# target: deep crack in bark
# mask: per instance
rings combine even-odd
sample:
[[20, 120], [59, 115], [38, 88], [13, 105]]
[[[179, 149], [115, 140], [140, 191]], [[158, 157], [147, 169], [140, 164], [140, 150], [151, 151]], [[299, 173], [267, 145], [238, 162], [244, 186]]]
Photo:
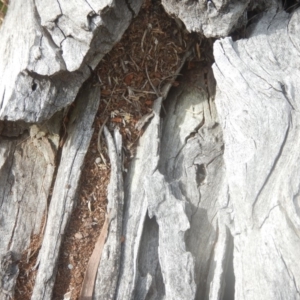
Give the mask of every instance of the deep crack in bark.
[[132, 20], [136, 15], [134, 11], [131, 6], [131, 5], [129, 1], [131, 0], [125, 0], [125, 2], [129, 11], [130, 11], [132, 15]]

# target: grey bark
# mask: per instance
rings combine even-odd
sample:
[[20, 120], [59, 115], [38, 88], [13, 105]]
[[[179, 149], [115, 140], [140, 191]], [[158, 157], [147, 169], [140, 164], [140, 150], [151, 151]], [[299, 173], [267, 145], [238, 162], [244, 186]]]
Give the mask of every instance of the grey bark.
[[41, 249], [39, 253], [38, 263], [38, 270], [31, 299], [52, 299], [52, 290], [54, 285], [58, 258], [63, 236], [62, 233], [64, 233], [74, 207], [76, 196], [78, 190], [81, 171], [84, 160], [93, 132], [92, 125], [99, 105], [100, 95], [100, 87], [92, 87], [90, 83], [85, 83], [79, 93], [75, 104], [75, 108], [71, 115], [70, 121], [67, 129], [68, 135], [61, 154], [61, 158], [56, 177], [50, 204], [47, 223]]
[[[245, 12], [252, 9], [263, 11], [252, 20], [244, 39], [235, 42], [229, 37], [215, 41], [213, 73], [209, 65], [202, 63], [195, 69], [184, 73], [180, 85], [170, 93], [167, 99], [159, 97], [154, 104], [153, 115], [141, 139], [123, 186], [120, 137], [116, 131], [113, 138], [106, 132], [112, 167], [111, 183], [108, 188], [109, 208], [111, 219], [107, 240], [98, 271], [93, 299], [206, 299], [215, 300], [234, 295], [236, 299], [300, 299], [300, 268], [298, 256], [300, 229], [299, 170], [299, 62], [299, 39], [300, 9], [288, 14], [283, 11], [280, 1], [162, 1], [168, 12], [182, 19], [188, 30], [215, 37], [225, 36], [240, 26], [245, 26]], [[80, 172], [93, 130], [92, 125], [99, 101], [99, 87], [83, 82], [89, 75], [89, 65], [93, 69], [102, 57], [121, 36], [141, 2], [132, 3], [120, 1], [103, 2], [81, 1], [72, 4], [56, 2], [50, 6], [39, 1], [24, 4], [20, 1], [13, 1], [1, 32], [3, 38], [0, 50], [4, 63], [0, 67], [0, 120], [1, 139], [0, 146], [0, 237], [0, 299], [12, 298], [18, 271], [18, 255], [28, 248], [31, 234], [45, 234], [39, 256], [38, 272], [32, 299], [51, 299], [60, 245], [74, 206], [79, 185]], [[67, 129], [68, 135], [58, 160], [59, 142], [63, 139], [59, 134], [64, 116], [62, 110], [73, 101], [80, 89]], [[236, 282], [230, 282], [229, 270], [232, 266]], [[19, 34], [13, 37], [7, 33], [11, 27]], [[43, 214], [47, 221], [44, 233]], [[25, 15], [18, 19], [19, 10]], [[49, 191], [54, 182], [53, 194]], [[58, 176], [53, 178], [56, 167]], [[165, 112], [160, 111], [163, 104]]]
[[125, 238], [121, 259], [121, 267], [116, 299], [196, 299], [205, 297], [205, 282], [209, 269], [214, 246], [218, 239], [218, 195], [223, 183], [222, 134], [221, 129], [217, 122], [216, 110], [214, 104], [214, 80], [210, 86], [205, 85], [205, 78], [211, 77], [211, 70], [202, 65], [196, 71], [184, 73], [184, 79], [178, 88], [169, 95], [166, 106], [167, 114], [162, 124], [160, 116], [161, 98], [157, 99], [154, 108], [154, 116], [141, 139], [136, 156], [131, 166], [125, 187], [125, 201], [126, 205], [123, 234]]
[[13, 253], [10, 251], [3, 255], [1, 257], [0, 272], [1, 286], [0, 295], [0, 299], [7, 300], [12, 299], [14, 295], [14, 291], [18, 274], [19, 274], [19, 271], [17, 257], [14, 257]]
[[[234, 219], [229, 225], [234, 238], [234, 265], [236, 277], [236, 299], [300, 299], [300, 270], [298, 255], [300, 226], [299, 195], [299, 153], [298, 149], [299, 139], [299, 70], [298, 66], [299, 46], [299, 25], [300, 13], [299, 9], [290, 15], [283, 11], [271, 10], [261, 15], [258, 23], [252, 27], [250, 39], [234, 42], [229, 38], [216, 42], [214, 48], [215, 63], [214, 72], [218, 86], [216, 101], [224, 135], [225, 150], [224, 157], [226, 169], [227, 192], [223, 197], [229, 201]], [[224, 74], [231, 74], [230, 78]]]
[[[125, 208], [123, 233], [125, 240], [122, 252], [117, 299], [210, 299], [222, 299], [228, 297], [239, 299], [299, 299], [300, 271], [298, 260], [299, 238], [299, 166], [298, 101], [299, 72], [298, 68], [299, 42], [298, 32], [300, 13], [299, 9], [289, 16], [278, 4], [256, 17], [256, 22], [248, 28], [248, 38], [234, 42], [229, 37], [216, 41], [214, 47], [215, 63], [213, 69], [217, 84], [216, 102], [217, 112], [214, 106], [214, 95], [213, 86], [205, 85], [201, 76], [208, 78], [211, 73], [202, 66], [197, 72], [183, 75], [186, 86], [182, 85], [169, 95], [166, 106], [167, 114], [162, 122], [155, 106], [153, 119], [140, 141], [136, 157], [132, 164], [125, 187]], [[230, 282], [228, 270], [233, 263], [235, 282]], [[231, 283], [232, 292], [227, 293]], [[213, 83], [211, 78], [206, 82]]]
[[104, 127], [104, 132], [107, 142], [111, 168], [111, 177], [108, 189], [108, 205], [107, 212], [110, 219], [109, 230], [109, 236], [106, 242], [102, 253], [101, 260], [98, 270], [98, 274], [102, 276], [97, 276], [95, 284], [95, 292], [93, 296], [94, 299], [115, 299], [115, 291], [117, 286], [120, 263], [122, 228], [123, 217], [124, 195], [124, 190], [122, 168], [122, 137], [117, 128], [115, 129], [113, 138], [106, 127]]
[[202, 0], [198, 1], [192, 0], [179, 1], [175, 0], [161, 0], [164, 7], [169, 14], [182, 21], [189, 32], [197, 32], [202, 34], [208, 38], [224, 37], [229, 35], [234, 29], [243, 28], [247, 25], [247, 11], [250, 11], [254, 9], [262, 10], [266, 10], [274, 6], [281, 7], [281, 3], [276, 0], [254, 0], [256, 1], [248, 0]]
[[[2, 136], [0, 145], [1, 151], [1, 155], [0, 188], [1, 192], [0, 227], [0, 237], [1, 235], [0, 251], [1, 257], [11, 256], [15, 262], [20, 258], [22, 252], [29, 248], [31, 236], [35, 234], [42, 234], [44, 229], [45, 221], [47, 214], [47, 202], [50, 192], [55, 166], [55, 161], [59, 140], [59, 123], [56, 122], [62, 118], [60, 113], [42, 125], [25, 125], [21, 126], [13, 125], [14, 129], [10, 129], [13, 123], [6, 122], [2, 122], [3, 128], [2, 133], [9, 134], [15, 134], [18, 136]], [[1, 273], [1, 289], [6, 290], [7, 283], [5, 278], [7, 274]], [[13, 296], [14, 285], [9, 285], [12, 289], [9, 293]]]
[[[1, 199], [0, 204], [0, 232], [1, 236], [0, 251], [1, 262], [0, 291], [9, 296], [13, 295], [16, 276], [10, 278], [11, 267], [29, 246], [31, 236], [35, 234], [45, 235], [40, 253], [38, 273], [32, 299], [51, 299], [52, 290], [55, 277], [56, 266], [62, 238], [75, 203], [84, 156], [88, 148], [92, 132], [92, 125], [100, 98], [99, 87], [93, 88], [89, 82], [83, 86], [76, 102], [76, 108], [70, 118], [67, 131], [68, 137], [63, 146], [60, 162], [57, 156], [59, 145], [66, 135], [60, 137], [61, 127], [64, 131], [63, 119], [70, 103], [74, 102], [75, 98], [84, 82], [101, 59], [121, 37], [134, 15], [140, 8], [142, 1], [136, 1], [130, 5], [122, 0], [61, 2], [23, 1], [11, 1], [4, 23], [0, 30], [1, 39], [0, 54], [2, 61], [0, 65], [0, 129], [1, 133], [0, 180]], [[54, 179], [54, 171], [58, 169], [57, 175]], [[51, 189], [54, 184], [53, 195]]]
[[71, 2], [67, 1], [26, 1], [17, 0], [11, 1], [6, 17], [0, 30], [1, 39], [0, 54], [2, 61], [0, 65], [0, 120], [9, 120], [13, 121], [22, 120], [29, 122], [41, 122], [48, 119], [55, 113], [73, 102], [82, 84], [91, 74], [90, 68], [94, 69], [101, 59], [121, 37], [133, 17], [133, 13], [137, 13], [143, 1], [134, 1], [130, 7], [122, 0], [89, 1], [79, 0]]

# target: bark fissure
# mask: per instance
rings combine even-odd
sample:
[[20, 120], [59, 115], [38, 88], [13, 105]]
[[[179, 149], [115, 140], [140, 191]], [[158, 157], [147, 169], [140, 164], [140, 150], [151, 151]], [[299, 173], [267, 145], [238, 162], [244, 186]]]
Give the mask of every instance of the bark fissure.
[[133, 19], [135, 17], [135, 13], [131, 6], [130, 0], [125, 0], [126, 5], [132, 16]]
[[281, 87], [281, 91], [289, 105], [292, 109], [292, 110], [296, 110], [292, 104], [290, 100], [286, 91], [285, 86], [282, 82], [280, 85]]
[[96, 15], [98, 15], [94, 8], [92, 7], [88, 0], [84, 0], [93, 11]]
[[262, 227], [267, 220], [270, 216], [270, 215], [273, 210], [274, 209], [280, 205], [278, 204], [275, 205], [271, 208], [270, 209], [268, 214], [264, 219], [260, 225], [259, 228], [263, 228]]
[[274, 240], [273, 238], [273, 240], [274, 244], [277, 252], [280, 258], [283, 263], [288, 274], [288, 275], [292, 281], [296, 291], [299, 296], [300, 294], [300, 293], [298, 289], [297, 285], [295, 281], [295, 278], [293, 274], [290, 269], [289, 269], [287, 264], [280, 251], [281, 250], [278, 250], [277, 246]]
[[275, 158], [274, 159], [274, 163], [273, 161], [272, 166], [265, 179], [255, 198], [253, 203], [252, 204], [252, 215], [253, 217], [255, 207], [263, 190], [267, 185], [267, 184], [271, 177], [277, 165], [287, 141], [290, 130], [290, 125], [288, 125], [286, 129], [283, 141], [282, 141], [278, 152]]
[[[61, 14], [62, 16], [63, 14], [63, 13], [60, 2], [61, 1], [57, 0], [56, 1], [59, 7]], [[56, 19], [56, 21], [57, 21], [57, 20]]]
[[12, 228], [12, 232], [8, 245], [7, 250], [9, 250], [13, 241], [14, 234], [18, 223], [20, 221], [19, 218], [20, 207], [18, 203], [17, 210], [17, 212], [15, 217], [13, 229]]

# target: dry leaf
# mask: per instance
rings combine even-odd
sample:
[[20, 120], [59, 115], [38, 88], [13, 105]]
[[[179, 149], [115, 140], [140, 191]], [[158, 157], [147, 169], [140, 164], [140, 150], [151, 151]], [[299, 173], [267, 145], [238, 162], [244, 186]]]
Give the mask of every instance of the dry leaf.
[[111, 91], [109, 90], [102, 90], [101, 92], [101, 96], [102, 95], [106, 96], [111, 94]]
[[123, 118], [117, 117], [113, 118], [112, 117], [111, 121], [117, 123], [122, 123], [123, 120], [121, 119]]
[[130, 85], [134, 77], [134, 74], [132, 73], [128, 74], [127, 74], [124, 79], [124, 82], [127, 84], [125, 85]]

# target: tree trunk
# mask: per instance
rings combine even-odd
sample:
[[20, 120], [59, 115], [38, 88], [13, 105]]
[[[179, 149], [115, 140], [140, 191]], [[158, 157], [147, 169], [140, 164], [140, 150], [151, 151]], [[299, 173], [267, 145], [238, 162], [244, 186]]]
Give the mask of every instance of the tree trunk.
[[[107, 234], [96, 276], [93, 299], [211, 299], [300, 299], [300, 266], [298, 255], [300, 244], [299, 155], [300, 139], [298, 129], [299, 70], [298, 66], [300, 10], [295, 6], [286, 12], [279, 1], [207, 1], [199, 2], [162, 0], [166, 11], [182, 20], [188, 30], [216, 39], [213, 49], [214, 64], [200, 62], [192, 70], [184, 66], [179, 86], [157, 98], [124, 181], [122, 167], [122, 140], [117, 130], [113, 136], [104, 128], [111, 162], [111, 181], [108, 188]], [[43, 236], [32, 299], [51, 299], [62, 238], [73, 210], [83, 162], [93, 132], [92, 125], [99, 102], [100, 90], [88, 76], [103, 56], [121, 36], [140, 6], [140, 1], [114, 1], [67, 4], [56, 2], [51, 7], [38, 1], [27, 4], [17, 0], [12, 2], [1, 30], [0, 54], [4, 62], [0, 67], [1, 133], [0, 187], [1, 191], [0, 230], [1, 236], [0, 299], [8, 299], [13, 296], [18, 270], [18, 257], [28, 246], [32, 235], [41, 232]], [[237, 28], [244, 38], [234, 41], [229, 35]], [[27, 23], [19, 22], [20, 12]], [[247, 20], [247, 11], [254, 16]], [[66, 108], [75, 100], [74, 107]], [[9, 30], [16, 32], [12, 37]]]

